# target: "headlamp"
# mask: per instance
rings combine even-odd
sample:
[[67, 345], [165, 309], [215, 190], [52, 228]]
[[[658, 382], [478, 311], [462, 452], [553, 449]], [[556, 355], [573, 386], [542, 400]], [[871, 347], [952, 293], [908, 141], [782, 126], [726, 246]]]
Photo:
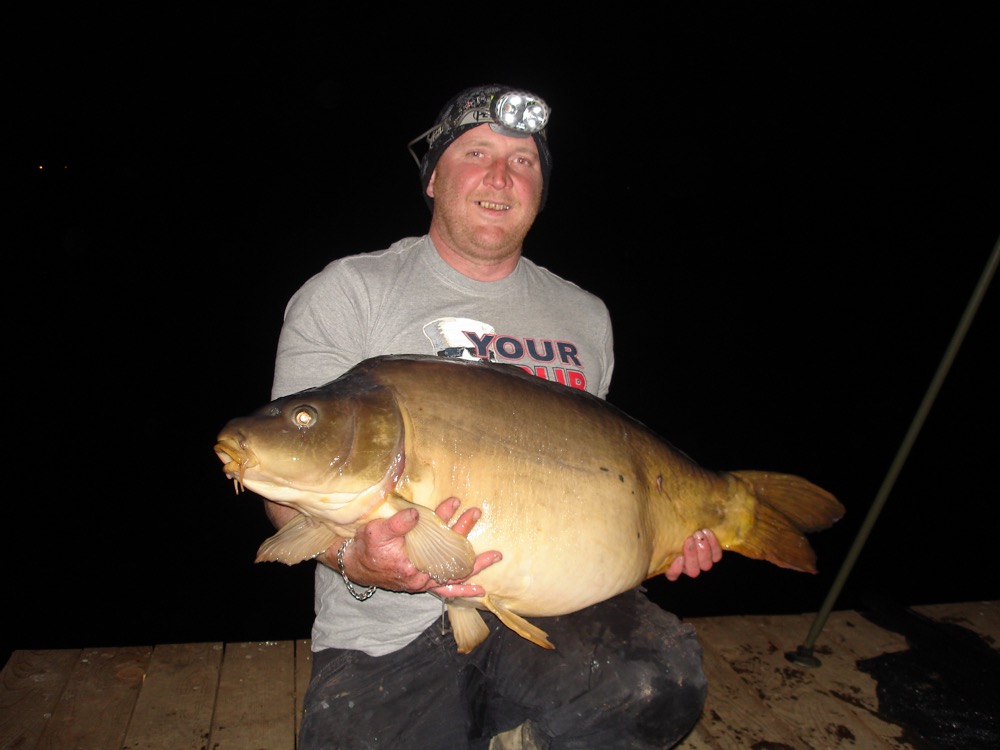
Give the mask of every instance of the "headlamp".
[[419, 167], [421, 159], [412, 147], [426, 138], [427, 148], [433, 148], [438, 141], [454, 131], [470, 126], [489, 124], [494, 131], [513, 137], [526, 137], [534, 134], [545, 138], [544, 129], [548, 123], [551, 109], [541, 98], [528, 92], [516, 90], [492, 92], [480, 89], [471, 92], [466, 98], [455, 101], [434, 126], [409, 142], [408, 148]]
[[549, 116], [549, 109], [546, 103], [539, 98], [526, 92], [513, 91], [494, 97], [490, 106], [490, 111], [496, 123], [507, 129], [526, 134], [533, 134], [541, 131], [547, 123]]

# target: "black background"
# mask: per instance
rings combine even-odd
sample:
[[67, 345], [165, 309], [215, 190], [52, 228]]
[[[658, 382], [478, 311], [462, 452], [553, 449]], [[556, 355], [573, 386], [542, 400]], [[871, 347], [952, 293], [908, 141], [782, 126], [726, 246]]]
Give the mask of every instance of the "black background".
[[[987, 287], [969, 327], [961, 326], [1000, 235], [994, 24], [963, 11], [845, 12], [786, 4], [671, 4], [654, 12], [625, 7], [542, 19], [531, 7], [413, 8], [349, 17], [306, 2], [293, 10], [186, 11], [178, 8], [70, 16], [43, 13], [12, 28], [24, 43], [8, 55], [9, 166], [6, 295], [7, 468], [3, 649], [307, 637], [311, 618], [311, 566], [254, 565], [255, 548], [271, 531], [254, 495], [236, 496], [211, 448], [222, 424], [266, 402], [283, 306], [296, 287], [331, 259], [425, 232], [429, 218], [405, 144], [429, 126], [444, 101], [464, 86], [499, 81], [537, 91], [554, 107], [550, 139], [555, 161], [550, 200], [527, 241], [526, 255], [605, 298], [616, 326], [617, 367], [610, 399], [709, 468], [750, 468], [799, 473], [832, 490], [849, 509], [842, 523], [812, 538], [822, 571], [809, 577], [731, 555], [698, 580], [650, 581], [652, 596], [683, 616], [816, 611], [824, 601], [923, 404], [931, 406], [837, 601], [837, 608], [859, 608], [873, 592], [909, 604], [999, 598], [994, 552], [997, 496], [997, 294]], [[925, 399], [958, 330], [966, 334], [931, 405]]]

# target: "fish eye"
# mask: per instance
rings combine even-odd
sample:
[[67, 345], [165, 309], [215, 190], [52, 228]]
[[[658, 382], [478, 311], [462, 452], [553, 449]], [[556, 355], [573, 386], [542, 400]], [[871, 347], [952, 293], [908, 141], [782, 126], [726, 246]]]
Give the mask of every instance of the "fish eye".
[[302, 429], [307, 429], [313, 427], [318, 420], [318, 413], [314, 408], [308, 405], [301, 405], [294, 408], [291, 413], [291, 420], [294, 425]]

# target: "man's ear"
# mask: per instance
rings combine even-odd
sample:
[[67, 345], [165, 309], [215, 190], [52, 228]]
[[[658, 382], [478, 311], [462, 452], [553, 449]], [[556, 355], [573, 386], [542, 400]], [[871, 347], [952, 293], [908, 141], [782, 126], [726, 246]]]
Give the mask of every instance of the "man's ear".
[[435, 181], [436, 175], [436, 168], [432, 173], [429, 179], [427, 187], [425, 191], [426, 195], [432, 198], [434, 197], [433, 186]]

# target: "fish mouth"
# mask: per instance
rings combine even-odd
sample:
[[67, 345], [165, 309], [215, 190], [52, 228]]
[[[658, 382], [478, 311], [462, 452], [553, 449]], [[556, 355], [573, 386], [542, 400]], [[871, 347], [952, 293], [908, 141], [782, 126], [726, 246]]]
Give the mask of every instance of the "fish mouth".
[[234, 488], [237, 495], [246, 490], [244, 483], [244, 475], [246, 470], [257, 466], [259, 462], [251, 450], [239, 440], [227, 437], [220, 440], [214, 447], [215, 452], [223, 463], [225, 475], [234, 482]]

